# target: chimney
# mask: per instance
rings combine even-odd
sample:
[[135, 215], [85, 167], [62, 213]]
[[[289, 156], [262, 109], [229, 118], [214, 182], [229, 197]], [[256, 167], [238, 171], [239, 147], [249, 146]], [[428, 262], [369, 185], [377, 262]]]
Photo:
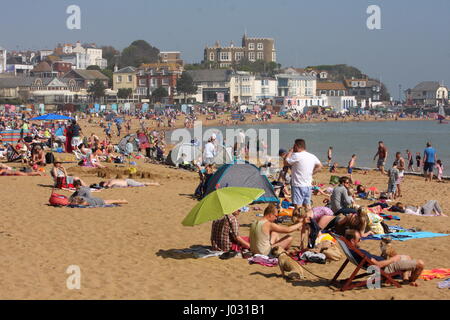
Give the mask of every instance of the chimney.
[[118, 67], [116, 64], [114, 67], [114, 72], [117, 72], [118, 71]]

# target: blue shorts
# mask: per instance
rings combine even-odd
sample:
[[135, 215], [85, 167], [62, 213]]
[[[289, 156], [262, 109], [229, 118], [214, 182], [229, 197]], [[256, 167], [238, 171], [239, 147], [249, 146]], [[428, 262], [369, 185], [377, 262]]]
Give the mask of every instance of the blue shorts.
[[347, 170], [348, 168], [348, 174], [352, 174], [353, 168], [348, 167]]
[[388, 184], [388, 193], [395, 193], [397, 189], [397, 185], [395, 183], [393, 184]]
[[311, 198], [312, 188], [310, 187], [296, 187], [292, 186], [291, 188], [292, 192], [292, 203], [298, 205], [310, 205], [311, 203]]
[[434, 167], [434, 163], [426, 162], [425, 161], [423, 168], [425, 173], [426, 172], [433, 172]]

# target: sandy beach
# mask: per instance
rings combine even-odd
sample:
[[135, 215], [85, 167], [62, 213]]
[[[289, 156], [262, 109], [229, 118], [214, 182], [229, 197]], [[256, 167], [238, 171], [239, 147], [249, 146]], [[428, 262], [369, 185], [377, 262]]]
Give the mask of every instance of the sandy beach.
[[[145, 163], [142, 159], [138, 161], [138, 171], [151, 172], [150, 181], [158, 181], [162, 186], [103, 190], [93, 195], [105, 199], [127, 199], [129, 204], [113, 208], [74, 209], [52, 207], [48, 205], [52, 181], [49, 175], [50, 165], [46, 169], [46, 177], [0, 177], [3, 186], [0, 198], [3, 208], [0, 213], [0, 282], [0, 299], [184, 299], [188, 300], [207, 299], [302, 299], [422, 299], [437, 300], [450, 298], [448, 290], [436, 288], [439, 280], [418, 280], [419, 288], [404, 286], [399, 289], [384, 287], [379, 290], [360, 289], [341, 293], [326, 282], [306, 272], [307, 280], [289, 283], [282, 278], [278, 267], [265, 267], [258, 265], [250, 265], [246, 259], [238, 258], [223, 260], [217, 258], [195, 259], [188, 255], [177, 253], [174, 249], [185, 249], [195, 245], [210, 245], [211, 222], [190, 228], [182, 226], [181, 221], [197, 202], [191, 196], [198, 183], [198, 175], [193, 172]], [[425, 261], [425, 269], [450, 268], [450, 256], [448, 252], [450, 237], [394, 241], [396, 251]], [[422, 177], [405, 176], [401, 201], [409, 205], [421, 205], [432, 198], [440, 202], [446, 214], [450, 213], [450, 189], [448, 183], [426, 183]], [[397, 213], [402, 221], [387, 221], [389, 225], [400, 225], [406, 228], [414, 227], [437, 233], [450, 233], [450, 217], [423, 217]], [[385, 190], [388, 178], [377, 172], [364, 173], [357, 171], [353, 176], [365, 185]], [[308, 264], [307, 269], [330, 280], [344, 261], [322, 264]], [[88, 183], [100, 182], [96, 170], [77, 167], [75, 163], [65, 163], [65, 167]], [[70, 265], [78, 265], [81, 271], [81, 289], [69, 290], [65, 284], [69, 275], [65, 272]], [[262, 211], [251, 210], [240, 215], [241, 234], [248, 236], [249, 225]], [[362, 247], [375, 254], [379, 254], [378, 241], [368, 240], [362, 242]], [[100, 127], [81, 121], [84, 132], [101, 134]], [[331, 174], [324, 170], [316, 176], [317, 182], [327, 184]], [[313, 197], [314, 205], [321, 205], [324, 196]], [[299, 234], [295, 233], [294, 245], [299, 244]], [[105, 164], [110, 168], [125, 169], [112, 164]], [[367, 205], [369, 201], [359, 199], [358, 204]], [[57, 190], [60, 194], [71, 195], [68, 191]], [[354, 268], [347, 268], [344, 276], [349, 274]], [[133, 132], [139, 123], [134, 119]], [[177, 126], [182, 126], [182, 119], [178, 119]], [[219, 120], [207, 124], [217, 125]]]

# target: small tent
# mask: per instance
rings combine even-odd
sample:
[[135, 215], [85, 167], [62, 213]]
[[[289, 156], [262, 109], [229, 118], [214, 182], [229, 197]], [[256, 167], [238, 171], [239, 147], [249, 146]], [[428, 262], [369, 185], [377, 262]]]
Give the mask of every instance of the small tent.
[[209, 180], [206, 190], [205, 195], [210, 193], [217, 189], [227, 187], [238, 187], [259, 188], [264, 190], [265, 192], [262, 196], [254, 201], [254, 203], [274, 202], [278, 203], [280, 201], [275, 194], [273, 187], [266, 176], [261, 174], [260, 169], [248, 162], [243, 163], [235, 162], [234, 163], [226, 164], [220, 167], [216, 172]]
[[[187, 161], [188, 162], [199, 160], [201, 160], [202, 153], [199, 147], [193, 144], [189, 143], [179, 143], [170, 151], [167, 160], [167, 164], [172, 165], [176, 165], [181, 162]], [[182, 155], [186, 155], [183, 158]]]
[[[129, 134], [122, 138], [117, 146], [119, 150], [120, 153], [129, 154], [129, 151], [134, 152], [138, 152], [139, 150], [139, 141], [136, 134]], [[133, 148], [133, 150], [127, 150], [127, 143], [130, 142]]]

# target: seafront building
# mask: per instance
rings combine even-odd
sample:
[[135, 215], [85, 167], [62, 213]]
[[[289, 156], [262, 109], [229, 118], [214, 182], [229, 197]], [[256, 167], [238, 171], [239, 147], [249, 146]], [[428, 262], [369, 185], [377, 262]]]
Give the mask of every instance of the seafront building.
[[407, 105], [433, 106], [444, 105], [448, 104], [449, 91], [447, 87], [440, 83], [436, 81], [426, 81], [418, 84], [412, 89], [405, 90]]
[[270, 38], [264, 38], [248, 37], [245, 33], [242, 38], [241, 46], [235, 46], [232, 41], [229, 46], [221, 46], [219, 42], [217, 41], [214, 46], [210, 47], [206, 46], [204, 50], [204, 58], [203, 62], [213, 67], [217, 67], [221, 68], [228, 67], [238, 64], [241, 60], [245, 59], [252, 62], [259, 60], [266, 62], [276, 62], [276, 52], [274, 39]]

